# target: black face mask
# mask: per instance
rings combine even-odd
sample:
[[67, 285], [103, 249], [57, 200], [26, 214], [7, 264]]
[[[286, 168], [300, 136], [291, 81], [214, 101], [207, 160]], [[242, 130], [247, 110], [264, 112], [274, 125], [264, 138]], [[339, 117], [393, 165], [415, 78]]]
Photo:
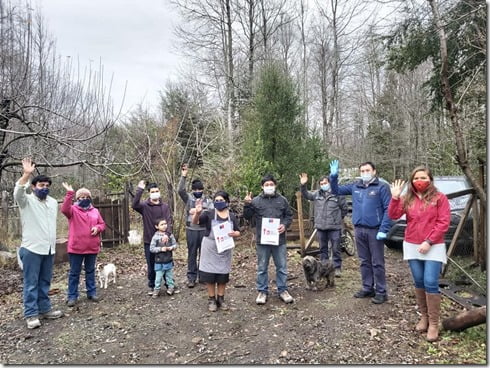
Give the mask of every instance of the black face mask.
[[203, 193], [204, 192], [193, 192], [194, 196], [199, 199], [200, 198], [202, 197]]
[[83, 208], [87, 208], [89, 207], [91, 203], [91, 199], [89, 198], [85, 198], [87, 199], [82, 199], [78, 201], [78, 205]]
[[228, 207], [228, 204], [225, 202], [214, 202], [214, 208], [218, 210], [219, 211], [223, 210]]

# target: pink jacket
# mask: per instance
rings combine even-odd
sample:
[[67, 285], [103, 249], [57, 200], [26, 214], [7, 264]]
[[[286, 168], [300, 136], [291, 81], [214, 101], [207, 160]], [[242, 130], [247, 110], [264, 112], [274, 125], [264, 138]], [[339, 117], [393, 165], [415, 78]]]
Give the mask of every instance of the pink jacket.
[[[77, 205], [73, 205], [72, 203], [75, 192], [73, 191], [68, 191], [65, 196], [64, 201], [61, 207], [61, 212], [68, 218], [69, 226], [68, 249], [68, 253], [81, 254], [96, 254], [100, 252], [100, 245], [101, 241], [100, 237], [100, 233], [105, 230], [105, 223], [98, 210], [92, 206], [87, 211]], [[91, 230], [94, 226], [98, 228], [98, 233], [94, 236], [91, 235]]]
[[405, 231], [405, 240], [411, 243], [420, 244], [425, 240], [430, 240], [433, 244], [444, 243], [444, 236], [449, 227], [451, 218], [449, 201], [445, 195], [439, 192], [437, 198], [425, 208], [423, 203], [417, 196], [411, 206], [406, 212], [403, 208], [403, 197], [397, 200], [392, 198], [388, 208], [388, 214], [391, 219], [396, 220], [406, 213], [407, 227]]

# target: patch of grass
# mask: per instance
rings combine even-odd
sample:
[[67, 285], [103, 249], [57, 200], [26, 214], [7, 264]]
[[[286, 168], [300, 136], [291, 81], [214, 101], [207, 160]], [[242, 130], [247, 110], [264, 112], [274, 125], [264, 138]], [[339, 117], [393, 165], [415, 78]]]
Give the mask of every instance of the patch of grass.
[[[455, 261], [465, 272], [483, 288], [486, 288], [487, 282], [487, 272], [482, 272], [480, 267], [474, 265], [473, 257], [454, 256], [450, 258]], [[445, 278], [453, 282], [459, 281], [463, 280], [472, 284], [467, 286], [472, 290], [481, 294], [483, 291], [457, 266], [452, 262], [449, 259], [446, 273]]]

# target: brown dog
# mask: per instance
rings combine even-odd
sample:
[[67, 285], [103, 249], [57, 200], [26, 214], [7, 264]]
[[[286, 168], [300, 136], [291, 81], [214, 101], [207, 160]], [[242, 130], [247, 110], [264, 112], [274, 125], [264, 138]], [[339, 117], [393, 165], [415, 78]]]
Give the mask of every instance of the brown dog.
[[325, 287], [335, 287], [335, 269], [332, 261], [321, 262], [312, 256], [305, 256], [302, 261], [303, 268], [305, 277], [307, 284], [307, 289], [318, 290], [318, 287], [321, 280], [326, 280]]

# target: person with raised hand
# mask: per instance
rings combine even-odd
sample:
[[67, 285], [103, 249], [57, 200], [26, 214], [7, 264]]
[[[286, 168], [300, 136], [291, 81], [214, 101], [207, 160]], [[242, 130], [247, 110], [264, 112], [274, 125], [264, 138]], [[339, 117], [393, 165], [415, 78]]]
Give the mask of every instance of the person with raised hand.
[[[87, 299], [93, 302], [99, 302], [99, 296], [97, 295], [95, 273], [97, 256], [101, 249], [101, 240], [100, 235], [105, 229], [105, 223], [99, 211], [92, 204], [92, 196], [90, 191], [86, 188], [80, 188], [75, 192], [70, 184], [63, 182], [62, 184], [66, 191], [65, 197], [61, 207], [61, 211], [68, 220], [69, 229], [67, 250], [68, 254], [70, 267], [68, 279], [68, 285], [67, 306], [71, 307], [75, 306], [79, 296], [78, 288], [81, 271], [83, 265], [85, 272], [85, 282], [87, 295]], [[72, 202], [75, 196], [75, 203]]]
[[406, 192], [402, 195], [405, 182], [399, 179], [394, 181], [391, 185], [391, 193], [392, 197], [388, 209], [388, 216], [395, 221], [405, 214], [407, 224], [403, 244], [403, 259], [408, 261], [415, 287], [415, 295], [421, 317], [414, 329], [419, 332], [427, 332], [426, 339], [431, 342], [438, 340], [441, 295], [439, 288], [439, 278], [442, 268], [442, 264], [447, 262], [446, 249], [444, 237], [449, 227], [451, 215], [449, 202], [446, 196], [435, 188], [432, 174], [426, 166], [418, 166], [411, 173]]
[[320, 188], [312, 192], [308, 191], [306, 187], [308, 180], [308, 175], [305, 173], [299, 174], [301, 187], [300, 188], [303, 197], [314, 203], [314, 225], [317, 231], [318, 240], [320, 249], [320, 261], [325, 262], [329, 260], [330, 256], [330, 250], [331, 248], [333, 261], [335, 269], [335, 277], [340, 277], [342, 262], [340, 245], [341, 231], [343, 224], [343, 219], [349, 210], [344, 196], [339, 196], [332, 194], [328, 176], [322, 176], [319, 181]]
[[[14, 199], [19, 207], [22, 226], [22, 237], [19, 255], [23, 265], [23, 294], [24, 316], [28, 329], [33, 329], [41, 326], [40, 319], [56, 319], [64, 315], [61, 311], [52, 309], [49, 293], [53, 272], [54, 256], [56, 249], [56, 232], [58, 205], [57, 201], [49, 193], [52, 182], [48, 176], [40, 175], [34, 176], [29, 184], [29, 180], [35, 169], [35, 165], [29, 157], [22, 160], [23, 173], [21, 177], [16, 183], [14, 189]], [[28, 194], [26, 190], [30, 187], [32, 193]]]
[[388, 300], [385, 269], [384, 246], [384, 240], [391, 226], [391, 221], [388, 216], [387, 211], [391, 197], [390, 188], [378, 179], [375, 165], [371, 162], [364, 162], [359, 165], [361, 179], [353, 183], [338, 186], [338, 177], [339, 163], [337, 159], [330, 162], [330, 183], [332, 193], [342, 195], [352, 195], [352, 221], [355, 231], [355, 239], [360, 265], [362, 288], [353, 295], [357, 298], [363, 298], [372, 297], [371, 301], [375, 304], [381, 304]]

